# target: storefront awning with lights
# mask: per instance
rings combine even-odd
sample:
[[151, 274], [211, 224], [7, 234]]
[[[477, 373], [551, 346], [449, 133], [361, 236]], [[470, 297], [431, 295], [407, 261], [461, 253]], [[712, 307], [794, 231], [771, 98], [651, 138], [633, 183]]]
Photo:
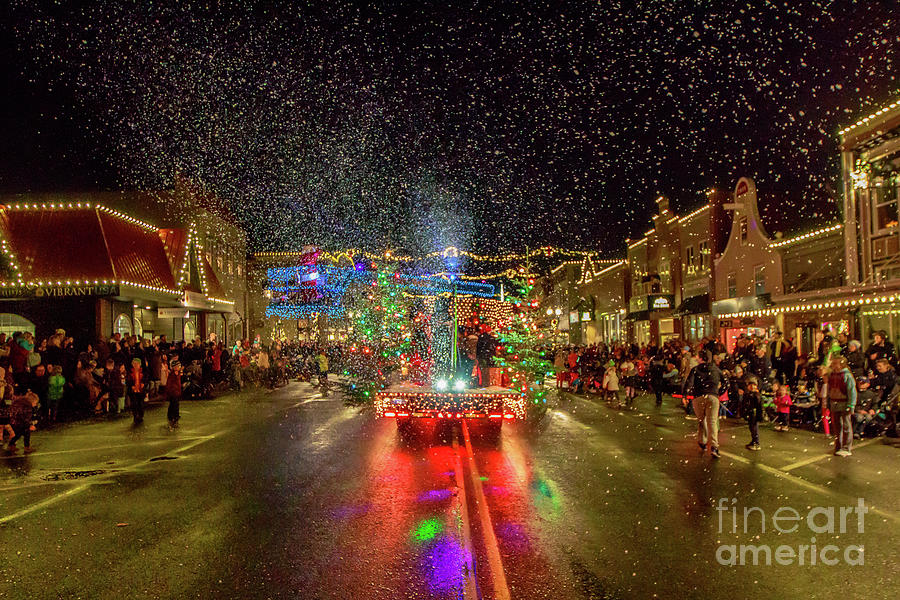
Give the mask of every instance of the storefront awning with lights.
[[[888, 310], [895, 305], [900, 305], [900, 288], [887, 288], [880, 286], [869, 286], [865, 287], [849, 287], [826, 290], [816, 296], [808, 295], [804, 300], [795, 296], [791, 297], [772, 298], [772, 305], [748, 310], [727, 311], [717, 312], [719, 319], [767, 316], [788, 313], [797, 313], [826, 310], [833, 311], [847, 310], [847, 312], [854, 311]], [[715, 302], [714, 309], [720, 309], [720, 302]]]

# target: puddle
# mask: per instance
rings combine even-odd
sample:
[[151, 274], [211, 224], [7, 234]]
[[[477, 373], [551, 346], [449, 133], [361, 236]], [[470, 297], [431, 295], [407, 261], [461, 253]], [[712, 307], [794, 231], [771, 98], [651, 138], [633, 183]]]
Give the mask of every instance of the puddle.
[[58, 471], [41, 476], [42, 480], [49, 481], [73, 480], [100, 475], [109, 472], [106, 470], [98, 469], [96, 470], [70, 471]]
[[597, 576], [592, 572], [583, 564], [577, 560], [571, 562], [572, 573], [577, 583], [582, 598], [589, 600], [619, 600], [623, 597], [618, 592], [610, 587], [607, 582]]

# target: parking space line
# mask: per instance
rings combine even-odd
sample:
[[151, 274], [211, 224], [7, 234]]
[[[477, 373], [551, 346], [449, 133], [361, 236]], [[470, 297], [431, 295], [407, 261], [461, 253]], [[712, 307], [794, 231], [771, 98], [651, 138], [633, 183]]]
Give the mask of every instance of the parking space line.
[[494, 598], [498, 600], [510, 600], [511, 596], [508, 588], [498, 544], [484, 494], [482, 481], [475, 462], [466, 420], [462, 420], [462, 429], [469, 466], [469, 473], [475, 496], [475, 501], [478, 508], [485, 545], [493, 584]]
[[[68, 489], [36, 503], [25, 507], [13, 513], [0, 517], [0, 525], [4, 524], [18, 518], [22, 517], [84, 491], [93, 485], [99, 482], [129, 471], [137, 467], [149, 464], [150, 459], [134, 462], [129, 468], [121, 468], [106, 474], [94, 477], [91, 481], [79, 484], [72, 488]], [[230, 430], [224, 430], [215, 434], [204, 436], [176, 449], [170, 453], [179, 454], [217, 437]]]
[[[74, 453], [112, 449], [127, 447], [135, 447], [137, 443], [131, 443], [127, 444], [121, 444], [109, 446], [104, 446], [84, 448], [76, 448], [64, 450], [44, 452], [39, 451], [29, 455], [29, 458], [33, 458], [45, 456]], [[141, 440], [140, 444], [162, 444], [166, 442], [200, 439], [204, 439], [208, 436], [187, 436], [189, 437], [169, 438], [160, 438], [152, 440]], [[0, 460], [23, 459], [22, 455], [14, 455], [0, 456]]]
[[[788, 472], [797, 468], [817, 462], [821, 460], [833, 457], [833, 453], [823, 453], [825, 454], [816, 455], [790, 464], [780, 468], [783, 472]], [[879, 438], [873, 438], [853, 445], [853, 450], [867, 446], [881, 439]]]

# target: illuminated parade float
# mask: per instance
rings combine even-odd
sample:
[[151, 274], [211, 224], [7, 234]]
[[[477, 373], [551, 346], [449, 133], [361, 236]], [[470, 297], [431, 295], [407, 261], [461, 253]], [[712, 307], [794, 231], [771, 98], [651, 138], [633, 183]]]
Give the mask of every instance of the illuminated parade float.
[[[357, 260], [351, 267], [326, 264], [318, 250], [311, 248], [296, 257], [295, 264], [267, 269], [269, 303], [266, 316], [303, 319], [315, 314], [345, 320], [347, 329], [346, 392], [373, 399], [376, 416], [396, 419], [401, 430], [415, 419], [479, 419], [498, 430], [504, 420], [525, 418], [527, 386], [514, 388], [510, 370], [490, 366], [497, 350], [496, 339], [488, 332], [509, 326], [519, 308], [515, 303], [495, 298], [495, 285], [483, 282], [464, 280], [451, 270], [433, 275], [421, 271], [419, 267], [380, 268], [371, 260]], [[442, 257], [447, 268], [456, 267], [454, 256], [446, 250]]]

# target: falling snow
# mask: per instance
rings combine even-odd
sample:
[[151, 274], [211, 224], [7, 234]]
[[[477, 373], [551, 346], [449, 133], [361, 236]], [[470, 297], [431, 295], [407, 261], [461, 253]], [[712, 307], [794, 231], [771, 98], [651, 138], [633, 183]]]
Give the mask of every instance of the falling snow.
[[657, 193], [667, 194], [678, 211], [695, 209], [710, 186], [731, 187], [742, 174], [757, 180], [765, 219], [801, 212], [810, 221], [835, 219], [840, 196], [838, 130], [900, 92], [896, 47], [900, 47], [900, 14], [894, 2], [715, 2], [696, 10], [682, 2], [529, 2], [516, 5], [423, 3], [328, 3], [178, 2], [55, 4], [13, 0], [12, 35], [20, 71], [15, 85], [46, 86], [73, 100], [64, 110], [82, 115], [84, 152], [102, 157], [116, 176], [115, 186], [152, 188], [170, 185], [176, 173], [202, 181], [226, 201], [259, 249], [295, 249], [303, 244], [393, 246], [425, 251], [451, 243], [489, 251], [545, 242], [622, 252], [625, 238], [644, 232]]

